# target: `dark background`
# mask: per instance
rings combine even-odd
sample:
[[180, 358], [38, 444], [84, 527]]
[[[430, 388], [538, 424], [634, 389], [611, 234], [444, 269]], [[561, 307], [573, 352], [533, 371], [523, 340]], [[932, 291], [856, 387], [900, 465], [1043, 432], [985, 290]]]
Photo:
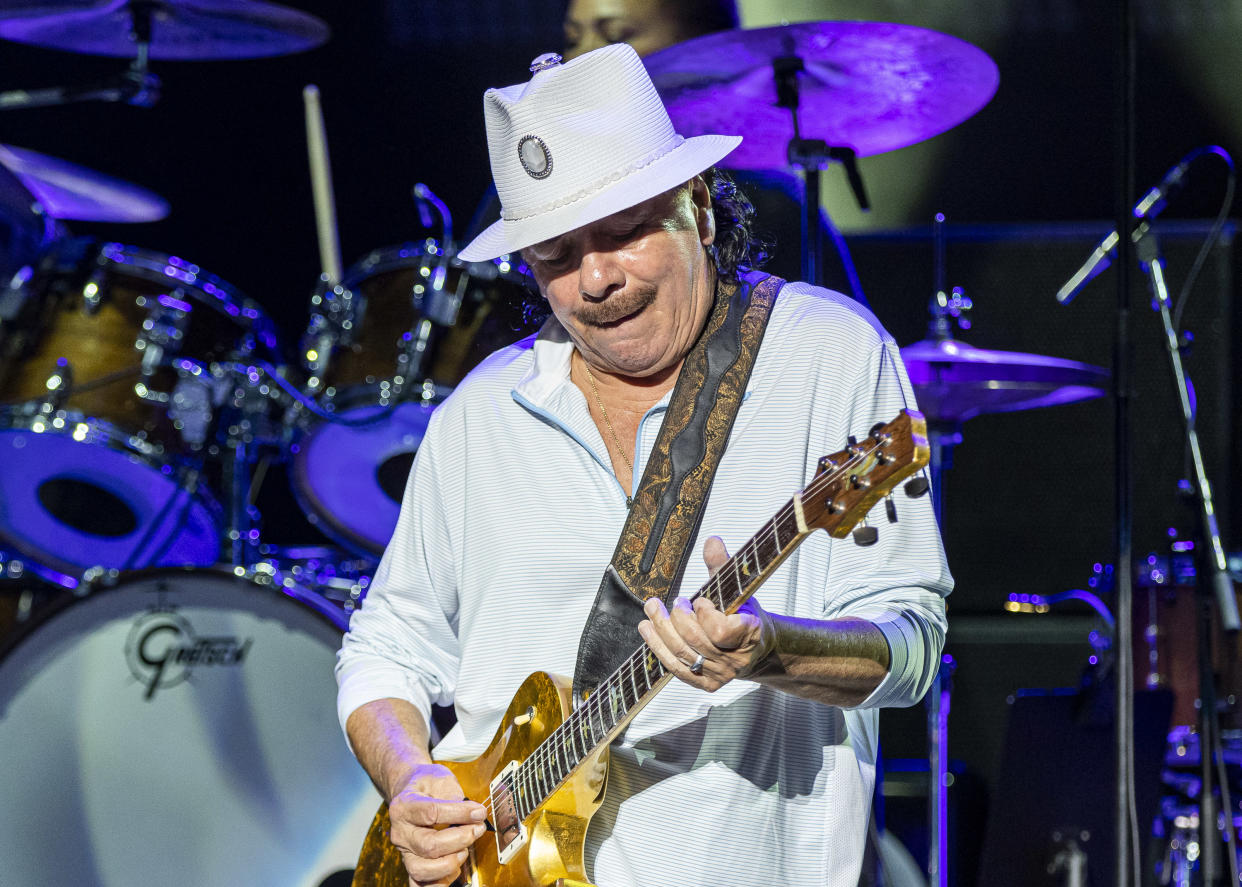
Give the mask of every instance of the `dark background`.
[[[170, 200], [172, 215], [160, 222], [127, 226], [73, 223], [70, 230], [185, 257], [226, 280], [266, 308], [281, 327], [289, 354], [304, 326], [319, 267], [306, 157], [301, 88], [315, 82], [321, 89], [336, 188], [342, 257], [347, 265], [373, 249], [425, 236], [409, 192], [416, 181], [428, 184], [453, 210], [459, 233], [465, 229], [489, 181], [480, 105], [485, 87], [523, 81], [532, 56], [559, 46], [563, 1], [332, 2], [291, 3], [326, 20], [334, 32], [329, 43], [308, 53], [266, 60], [151, 64], [163, 81], [163, 99], [152, 109], [100, 104], [0, 113], [0, 142], [34, 149], [142, 184]], [[1115, 277], [1101, 276], [1070, 308], [1057, 307], [1052, 295], [1109, 228], [1114, 209], [1116, 29], [1112, 4], [1049, 0], [986, 4], [888, 2], [877, 17], [923, 25], [931, 16], [946, 30], [986, 46], [1001, 70], [998, 94], [977, 116], [921, 147], [918, 185], [904, 190], [889, 180], [905, 151], [863, 166], [875, 194], [900, 194], [892, 206], [876, 207], [889, 231], [855, 231], [849, 238], [871, 307], [903, 345], [923, 337], [933, 264], [928, 218], [937, 210], [949, 217], [948, 284], [965, 286], [976, 305], [973, 328], [958, 336], [980, 347], [1050, 354], [1107, 366], [1111, 362]], [[1069, 406], [970, 420], [946, 482], [945, 542], [958, 586], [952, 597], [949, 650], [958, 660], [950, 745], [977, 812], [996, 776], [1003, 748], [1008, 696], [1018, 688], [1076, 685], [1088, 654], [1087, 633], [1098, 625], [1088, 608], [1070, 604], [1045, 615], [1013, 615], [1000, 609], [1012, 591], [1047, 595], [1085, 584], [1094, 564], [1112, 559], [1112, 406], [1106, 397]], [[1224, 50], [1242, 38], [1242, 16], [1231, 3], [1138, 2], [1140, 51], [1137, 75], [1137, 187], [1144, 188], [1196, 145], [1236, 147], [1242, 112], [1220, 100]], [[1199, 340], [1187, 365], [1200, 390], [1204, 442], [1231, 549], [1237, 548], [1238, 418], [1233, 340], [1237, 333], [1236, 248], [1230, 238], [1212, 253], [1186, 311]], [[1191, 513], [1174, 493], [1184, 457], [1158, 325], [1138, 295], [1132, 331], [1136, 357], [1136, 554], [1159, 550], [1167, 527], [1193, 532]], [[1175, 292], [1207, 227], [1220, 204], [1224, 167], [1204, 160], [1166, 213], [1165, 242]], [[117, 72], [123, 63], [0, 42], [0, 89], [85, 83]], [[268, 539], [316, 541], [276, 471], [265, 494]], [[926, 749], [922, 709], [883, 715], [885, 750], [893, 758], [918, 757]], [[964, 853], [978, 853], [979, 835], [962, 836]], [[826, 275], [832, 286], [845, 287], [834, 259]], [[821, 13], [800, 18], [846, 18], [825, 2]], [[828, 212], [852, 219], [852, 207], [832, 204]]]

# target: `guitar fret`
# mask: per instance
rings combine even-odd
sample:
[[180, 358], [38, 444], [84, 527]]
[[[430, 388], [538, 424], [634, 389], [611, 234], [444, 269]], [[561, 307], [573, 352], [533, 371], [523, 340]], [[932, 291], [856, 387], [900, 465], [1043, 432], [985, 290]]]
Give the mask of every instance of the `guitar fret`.
[[571, 750], [573, 755], [577, 760], [581, 760], [585, 755], [585, 749], [580, 750], [579, 745], [579, 731], [578, 726], [581, 718], [576, 716], [577, 712], [573, 712], [566, 720], [563, 727], [568, 736]]
[[602, 730], [602, 719], [598, 703], [598, 690], [590, 696], [585, 706], [585, 713], [591, 732], [593, 744], [597, 744], [606, 735], [606, 731]]
[[555, 784], [559, 784], [563, 780], [570, 770], [568, 758], [564, 744], [558, 737], [554, 742], [557, 753], [556, 766], [557, 764]]
[[639, 689], [636, 678], [637, 669], [635, 665], [633, 655], [626, 661], [625, 668], [629, 672], [630, 684], [634, 697], [633, 705], [638, 703], [644, 693]]

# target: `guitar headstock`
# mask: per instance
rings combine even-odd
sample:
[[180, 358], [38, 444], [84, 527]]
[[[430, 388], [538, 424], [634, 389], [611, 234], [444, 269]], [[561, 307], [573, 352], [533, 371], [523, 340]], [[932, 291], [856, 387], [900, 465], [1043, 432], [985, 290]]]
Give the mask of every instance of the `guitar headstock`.
[[[915, 474], [929, 462], [930, 454], [925, 420], [921, 412], [905, 409], [889, 423], [875, 425], [867, 438], [861, 441], [851, 440], [846, 449], [820, 459], [816, 476], [801, 494], [801, 505], [804, 519], [808, 527], [822, 528], [835, 538], [843, 538], [863, 520], [875, 504], [886, 498], [889, 521], [896, 521], [896, 510], [890, 496], [898, 484]], [[913, 497], [928, 492], [928, 482], [922, 477], [916, 477], [906, 484], [906, 493]], [[864, 545], [873, 543], [877, 537], [876, 528], [864, 526], [855, 531], [855, 541]]]

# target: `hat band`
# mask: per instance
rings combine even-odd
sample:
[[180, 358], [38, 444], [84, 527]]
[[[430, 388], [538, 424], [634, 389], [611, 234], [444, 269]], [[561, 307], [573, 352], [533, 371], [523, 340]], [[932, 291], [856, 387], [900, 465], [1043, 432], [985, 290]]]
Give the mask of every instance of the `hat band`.
[[607, 187], [649, 165], [667, 154], [685, 141], [680, 134], [675, 135], [653, 152], [597, 181], [587, 187], [532, 210], [525, 215], [517, 216], [507, 214], [503, 205], [501, 215], [506, 222], [517, 222], [545, 214], [593, 196]]

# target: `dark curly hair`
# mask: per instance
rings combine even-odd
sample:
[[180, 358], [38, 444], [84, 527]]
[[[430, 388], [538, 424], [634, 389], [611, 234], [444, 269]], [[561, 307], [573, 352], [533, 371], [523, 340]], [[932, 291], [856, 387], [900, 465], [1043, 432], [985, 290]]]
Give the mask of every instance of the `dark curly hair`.
[[[721, 280], [736, 281], [742, 269], [760, 268], [771, 256], [771, 243], [755, 231], [755, 212], [752, 203], [727, 172], [718, 167], [712, 167], [701, 174], [711, 197], [715, 231], [714, 241], [708, 250]], [[520, 272], [525, 280], [527, 291], [523, 312], [524, 321], [528, 329], [533, 329], [551, 313], [548, 304], [539, 292], [533, 276], [525, 263], [520, 262]]]
[[754, 226], [755, 211], [751, 201], [723, 169], [712, 167], [702, 174], [712, 199], [712, 210], [715, 222], [715, 239], [709, 250], [721, 279], [734, 280], [738, 278], [740, 268], [759, 268], [770, 258], [771, 244], [757, 233]]

